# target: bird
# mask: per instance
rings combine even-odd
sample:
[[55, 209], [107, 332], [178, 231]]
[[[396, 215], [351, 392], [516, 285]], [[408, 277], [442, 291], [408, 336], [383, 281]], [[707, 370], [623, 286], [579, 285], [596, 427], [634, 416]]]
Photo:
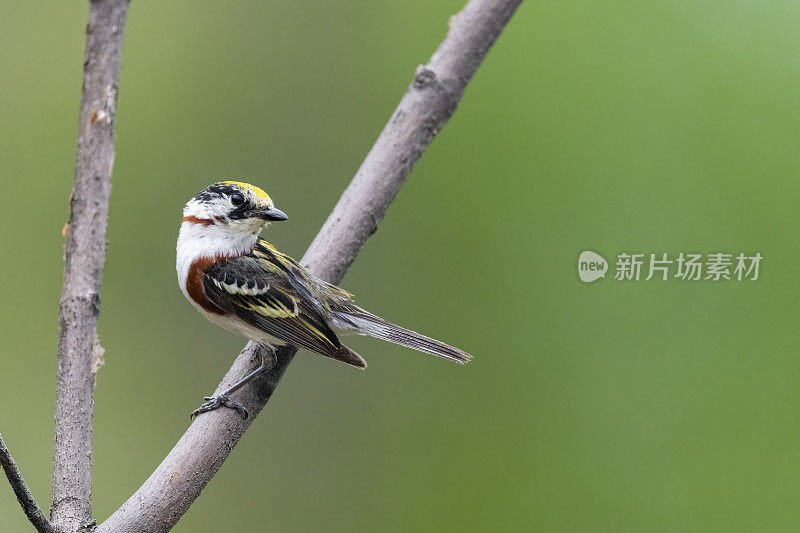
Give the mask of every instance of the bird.
[[270, 223], [288, 220], [288, 215], [276, 208], [271, 197], [259, 187], [241, 181], [219, 181], [207, 187], [195, 195], [185, 204], [177, 242], [176, 269], [181, 291], [193, 306], [211, 322], [225, 329], [242, 335], [263, 347], [261, 364], [257, 369], [219, 395], [204, 397], [205, 403], [192, 412], [192, 417], [223, 407], [234, 409], [245, 419], [250, 415], [242, 404], [232, 398], [232, 394], [260, 375], [268, 371], [277, 361], [275, 348], [289, 344], [364, 370], [368, 364], [359, 354], [342, 344], [340, 336], [356, 334], [370, 336], [440, 357], [464, 365], [473, 357], [463, 350], [397, 325], [356, 305], [352, 294], [313, 275], [295, 260], [259, 236]]

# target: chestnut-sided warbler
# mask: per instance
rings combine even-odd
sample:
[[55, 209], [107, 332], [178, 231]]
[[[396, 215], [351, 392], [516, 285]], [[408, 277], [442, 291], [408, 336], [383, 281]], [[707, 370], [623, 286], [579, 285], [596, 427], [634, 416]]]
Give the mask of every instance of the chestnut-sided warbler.
[[342, 344], [338, 336], [350, 334], [368, 335], [463, 364], [471, 360], [471, 355], [457, 348], [396, 325], [355, 305], [351, 294], [312, 275], [296, 261], [259, 237], [259, 233], [271, 222], [288, 220], [287, 215], [275, 208], [272, 199], [260, 188], [243, 182], [223, 181], [212, 185], [197, 194], [185, 205], [177, 245], [176, 269], [181, 290], [188, 300], [210, 321], [228, 330], [241, 334], [264, 347], [266, 355], [259, 368], [218, 396], [205, 398], [206, 402], [192, 414], [196, 415], [223, 406], [235, 409], [246, 419], [247, 413], [243, 406], [230, 398], [230, 394], [269, 369], [275, 362], [274, 347], [287, 344], [335, 359], [363, 369], [367, 366], [363, 358]]

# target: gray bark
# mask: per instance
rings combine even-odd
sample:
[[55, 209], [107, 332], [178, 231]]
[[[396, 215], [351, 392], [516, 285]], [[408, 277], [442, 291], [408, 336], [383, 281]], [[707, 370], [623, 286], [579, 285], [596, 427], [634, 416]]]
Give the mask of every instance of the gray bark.
[[[427, 64], [419, 67], [413, 81], [383, 131], [302, 260], [314, 274], [331, 282], [339, 282], [369, 236], [373, 233], [416, 161], [453, 112], [467, 84], [522, 0], [470, 0], [463, 10], [451, 19], [448, 35]], [[96, 533], [154, 533], [169, 531], [187, 510], [217, 471], [274, 391], [296, 350], [285, 346], [279, 350], [277, 363], [270, 372], [238, 393], [236, 397], [252, 415], [244, 421], [233, 411], [222, 409], [200, 415], [149, 478], [116, 512], [97, 528]], [[216, 390], [217, 394], [254, 370], [260, 360], [257, 348], [250, 342], [240, 354]]]
[[496, 39], [522, 0], [472, 0], [457, 14], [450, 18], [450, 31], [428, 63], [418, 67], [413, 81], [382, 132], [344, 193], [307, 251], [303, 261], [312, 271], [332, 282], [339, 282], [369, 236], [375, 232], [387, 209], [422, 153], [454, 112], [464, 90]]
[[54, 465], [51, 519], [55, 527], [67, 532], [75, 532], [91, 520], [91, 450], [94, 380], [101, 352], [97, 338], [97, 325], [100, 301], [99, 294], [105, 257], [107, 217], [111, 175], [114, 161], [114, 126], [120, 58], [124, 27], [129, 0], [91, 0], [89, 9], [75, 172], [66, 233], [64, 282], [60, 304], [54, 454]]

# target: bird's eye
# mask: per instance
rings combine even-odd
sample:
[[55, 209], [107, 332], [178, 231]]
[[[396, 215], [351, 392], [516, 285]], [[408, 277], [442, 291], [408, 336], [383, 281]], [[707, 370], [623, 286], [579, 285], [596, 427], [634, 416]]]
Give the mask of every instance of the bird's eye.
[[231, 200], [231, 201], [234, 206], [241, 206], [244, 202], [244, 197], [240, 194], [236, 193], [230, 196]]

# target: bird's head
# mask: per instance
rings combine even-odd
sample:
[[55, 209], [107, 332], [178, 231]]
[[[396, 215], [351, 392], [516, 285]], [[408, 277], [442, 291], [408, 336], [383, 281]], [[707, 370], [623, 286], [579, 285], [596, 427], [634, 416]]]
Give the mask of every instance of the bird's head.
[[248, 183], [232, 181], [223, 181], [211, 185], [194, 196], [185, 206], [183, 212], [183, 221], [204, 226], [214, 226], [224, 232], [258, 234], [269, 222], [287, 220], [288, 216], [280, 210], [274, 207], [273, 201], [265, 191]]

